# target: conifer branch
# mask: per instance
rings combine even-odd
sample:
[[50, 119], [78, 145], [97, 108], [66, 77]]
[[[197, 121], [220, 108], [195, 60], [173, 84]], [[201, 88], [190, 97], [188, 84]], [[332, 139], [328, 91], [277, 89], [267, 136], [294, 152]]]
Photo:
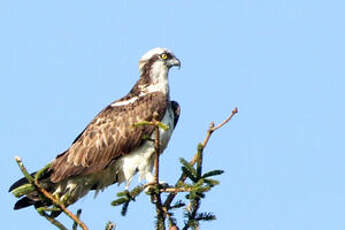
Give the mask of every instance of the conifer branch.
[[[193, 190], [187, 195], [186, 199], [190, 199], [190, 202], [187, 209], [186, 208], [188, 220], [185, 224], [183, 230], [187, 230], [188, 228], [192, 226], [192, 227], [196, 228], [199, 226], [199, 222], [196, 218], [198, 209], [199, 209], [200, 205], [200, 199], [204, 197], [203, 193], [200, 193], [200, 191]], [[202, 168], [203, 154], [203, 150], [204, 148], [202, 144], [199, 144], [197, 150], [196, 167], [197, 175], [197, 181], [198, 181], [195, 185], [195, 187], [201, 186], [204, 182], [205, 181], [201, 178], [202, 176]]]
[[[159, 123], [162, 123], [157, 121], [158, 117], [158, 114], [155, 114], [153, 125], [154, 124], [155, 141], [154, 144], [155, 155], [154, 168], [155, 173], [154, 176], [154, 180], [156, 188], [160, 188], [159, 181], [159, 166], [160, 146], [160, 136], [159, 127], [160, 129]], [[154, 190], [151, 194], [151, 199], [155, 205], [156, 206], [157, 220], [156, 226], [157, 230], [165, 230], [165, 213], [163, 209], [161, 197], [161, 193], [159, 189], [154, 189]]]
[[[161, 150], [160, 141], [160, 129], [166, 130], [170, 127], [160, 122], [156, 113], [152, 122], [142, 121], [131, 126], [134, 127], [149, 125], [154, 127], [154, 138], [147, 139], [154, 143], [154, 181], [148, 184], [138, 186], [131, 191], [126, 190], [117, 194], [119, 198], [111, 203], [113, 206], [122, 205], [122, 215], [126, 214], [129, 204], [132, 201], [147, 187], [152, 202], [156, 208], [156, 216], [157, 220], [156, 225], [157, 230], [166, 230], [166, 219], [168, 222], [169, 230], [174, 230], [178, 229], [174, 215], [171, 210], [185, 207], [185, 203], [179, 201], [172, 205], [172, 202], [178, 193], [188, 193], [185, 197], [189, 200], [189, 204], [186, 209], [185, 216], [187, 219], [183, 228], [185, 230], [190, 228], [199, 229], [199, 221], [205, 221], [214, 220], [215, 216], [210, 213], [198, 213], [200, 205], [201, 199], [205, 197], [204, 193], [220, 183], [212, 177], [222, 174], [224, 170], [212, 170], [203, 174], [203, 154], [213, 132], [219, 129], [229, 122], [238, 111], [235, 107], [232, 112], [224, 121], [217, 125], [211, 122], [204, 139], [198, 146], [197, 151], [190, 162], [180, 158], [182, 166], [182, 172], [174, 187], [162, 187], [159, 183], [159, 158]], [[61, 230], [68, 230], [65, 226], [55, 219], [53, 215], [48, 215], [46, 211], [55, 212], [63, 212], [74, 221], [72, 229], [77, 229], [78, 225], [84, 230], [88, 230], [87, 226], [80, 220], [81, 210], [78, 210], [77, 215], [75, 215], [65, 207], [64, 201], [54, 196], [46, 190], [46, 185], [39, 182], [40, 178], [44, 177], [44, 173], [50, 168], [50, 163], [35, 174], [29, 174], [19, 157], [16, 157], [16, 161], [23, 174], [29, 183], [13, 190], [13, 194], [17, 197], [36, 191], [43, 201], [48, 200], [53, 204], [52, 208], [46, 207], [36, 208], [37, 212], [46, 219]], [[105, 228], [107, 230], [112, 230], [116, 227], [112, 222], [108, 222]], [[162, 193], [170, 193], [163, 203], [161, 197]], [[190, 183], [184, 183], [189, 178]]]
[[38, 211], [39, 214], [47, 219], [48, 221], [59, 229], [62, 230], [68, 230], [62, 223], [57, 220], [46, 213], [47, 212], [42, 211]]
[[106, 224], [105, 230], [113, 230], [115, 228], [115, 224], [110, 221]]
[[69, 210], [65, 207], [65, 205], [58, 200], [54, 198], [52, 194], [51, 194], [39, 184], [38, 180], [34, 180], [36, 181], [34, 183], [37, 188], [37, 190], [41, 193], [47, 198], [52, 201], [53, 204], [58, 207], [68, 216], [75, 222], [84, 230], [88, 230], [88, 227], [75, 215]]
[[154, 117], [153, 121], [141, 121], [136, 123], [132, 125], [132, 127], [145, 126], [149, 125], [154, 127], [154, 139], [147, 139], [154, 142], [154, 181], [143, 186], [140, 186], [140, 189], [134, 190], [130, 193], [126, 190], [117, 194], [120, 198], [110, 203], [114, 206], [123, 205], [121, 213], [122, 215], [126, 214], [130, 201], [135, 199], [131, 195], [138, 196], [144, 188], [149, 188], [148, 193], [150, 194], [152, 203], [155, 204], [157, 217], [156, 224], [156, 230], [165, 230], [166, 211], [163, 207], [161, 197], [161, 193], [162, 193], [159, 182], [159, 168], [160, 144], [160, 133], [159, 129], [167, 130], [170, 127], [158, 121], [158, 114], [154, 112]]
[[[82, 212], [81, 208], [80, 210], [79, 208], [77, 211], [76, 217], [79, 218], [80, 218], [80, 216]], [[77, 222], [74, 222], [72, 228], [73, 230], [77, 230], [78, 224]]]
[[[160, 192], [171, 193], [189, 192], [193, 191], [194, 190], [196, 189], [192, 187], [171, 187], [169, 188], [162, 188], [159, 190]], [[171, 205], [170, 209], [172, 207]], [[206, 191], [205, 189], [204, 191]]]
[[129, 205], [129, 204], [131, 201], [135, 201], [136, 197], [145, 189], [145, 186], [141, 185], [140, 185], [136, 187], [131, 191], [125, 190], [121, 192], [117, 193], [117, 195], [119, 198], [119, 199], [112, 201], [111, 204], [113, 206], [117, 206], [122, 205], [121, 214], [121, 215], [125, 216], [127, 212]]
[[155, 128], [154, 133], [155, 131], [155, 140], [154, 145], [155, 153], [154, 170], [155, 170], [154, 179], [155, 184], [158, 185], [159, 183], [159, 165], [160, 147], [160, 139], [159, 126], [156, 125]]
[[[65, 205], [55, 198], [54, 199], [53, 195], [48, 192], [38, 181], [40, 177], [49, 166], [49, 164], [43, 168], [43, 169], [36, 173], [35, 178], [32, 177], [28, 172], [24, 166], [20, 157], [15, 157], [15, 159], [18, 165], [24, 176], [25, 176], [29, 183], [33, 185], [39, 193], [41, 195], [50, 200], [53, 204], [53, 205], [57, 207], [62, 211], [81, 227], [84, 230], [88, 230], [87, 226], [76, 216], [70, 211], [65, 207]], [[51, 222], [52, 222], [53, 217], [47, 218], [47, 214], [43, 215], [41, 214], [45, 212], [42, 212], [39, 214], [45, 217]]]
[[28, 181], [31, 185], [32, 184], [34, 183], [34, 179], [28, 172], [22, 162], [21, 158], [18, 156], [16, 156], [15, 159], [20, 169], [24, 176]]
[[[236, 106], [232, 111], [232, 113], [222, 122], [218, 125], [216, 126], [215, 127], [214, 122], [211, 122], [208, 130], [206, 136], [201, 144], [203, 149], [205, 148], [213, 132], [217, 130], [222, 127], [232, 119], [234, 115], [238, 113], [238, 110]], [[176, 193], [170, 193], [166, 199], [163, 206], [167, 208], [169, 208], [170, 207], [172, 202], [176, 196], [178, 194]], [[176, 183], [176, 185], [181, 184], [183, 184], [186, 179], [187, 179], [187, 175], [183, 172], [180, 177]], [[194, 165], [197, 159], [198, 154], [197, 152], [189, 163], [192, 165]]]
[[148, 184], [144, 187], [150, 186], [149, 191], [151, 197], [151, 201], [155, 204], [157, 217], [156, 228], [158, 230], [165, 230], [166, 211], [163, 207], [161, 198], [161, 194], [159, 180], [159, 168], [160, 144], [160, 134], [159, 129], [168, 130], [170, 127], [166, 125], [159, 121], [158, 120], [158, 114], [156, 111], [153, 115], [153, 121], [144, 121], [138, 122], [133, 125], [135, 127], [145, 125], [149, 125], [154, 127], [154, 155], [155, 156], [154, 163], [154, 179], [153, 183]]

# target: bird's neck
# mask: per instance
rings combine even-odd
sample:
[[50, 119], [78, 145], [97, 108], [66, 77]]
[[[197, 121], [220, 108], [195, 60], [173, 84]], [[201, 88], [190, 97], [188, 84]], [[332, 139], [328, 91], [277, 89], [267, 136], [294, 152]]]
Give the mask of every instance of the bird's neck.
[[169, 87], [168, 74], [169, 70], [166, 66], [159, 63], [154, 63], [148, 71], [141, 71], [141, 76], [140, 78], [130, 92], [138, 96], [154, 92], [160, 92], [164, 94], [169, 98]]
[[164, 93], [165, 95], [169, 95], [169, 87], [168, 74], [169, 70], [168, 67], [158, 62], [159, 63], [155, 63], [152, 65], [150, 73], [151, 83], [146, 89], [149, 92], [154, 92], [158, 91]]

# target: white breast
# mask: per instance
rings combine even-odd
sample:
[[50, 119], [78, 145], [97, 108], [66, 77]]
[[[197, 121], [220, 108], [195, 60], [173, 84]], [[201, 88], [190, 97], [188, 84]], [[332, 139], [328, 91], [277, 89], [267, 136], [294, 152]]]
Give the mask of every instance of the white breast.
[[[145, 141], [145, 143], [138, 148], [133, 151], [129, 154], [120, 158], [116, 163], [118, 182], [119, 183], [126, 181], [128, 187], [134, 175], [138, 172], [139, 174], [139, 179], [144, 179], [148, 182], [153, 182], [153, 176], [152, 172], [154, 160], [154, 143], [151, 141]], [[160, 133], [160, 140], [161, 154], [166, 147], [168, 143], [174, 128], [174, 114], [171, 108], [169, 107], [166, 112], [161, 122], [169, 126], [168, 130], [159, 129]], [[153, 139], [155, 138], [154, 132], [150, 138]]]
[[[95, 183], [97, 184], [97, 192], [114, 183], [114, 179], [119, 184], [125, 181], [127, 182], [127, 189], [133, 177], [138, 171], [139, 175], [139, 179], [144, 179], [148, 182], [153, 182], [154, 177], [152, 173], [154, 158], [154, 143], [151, 141], [145, 141], [145, 143], [130, 153], [120, 158], [105, 169], [99, 172], [83, 177], [78, 177], [72, 178], [61, 183], [57, 186], [54, 192], [54, 195], [59, 195], [63, 201], [68, 194], [68, 199], [67, 203], [71, 204], [88, 193]], [[174, 113], [170, 106], [169, 106], [161, 122], [169, 126], [167, 131], [160, 129], [161, 154], [163, 152], [167, 145], [174, 128]], [[154, 139], [154, 133], [150, 138]]]

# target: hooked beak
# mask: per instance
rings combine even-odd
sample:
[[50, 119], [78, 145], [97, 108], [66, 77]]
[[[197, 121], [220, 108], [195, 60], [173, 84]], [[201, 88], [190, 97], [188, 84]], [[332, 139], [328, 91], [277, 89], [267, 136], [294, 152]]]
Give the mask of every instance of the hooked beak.
[[180, 70], [181, 64], [180, 60], [175, 57], [174, 57], [167, 62], [169, 63], [167, 63], [169, 68], [173, 67], [174, 66], [178, 66]]

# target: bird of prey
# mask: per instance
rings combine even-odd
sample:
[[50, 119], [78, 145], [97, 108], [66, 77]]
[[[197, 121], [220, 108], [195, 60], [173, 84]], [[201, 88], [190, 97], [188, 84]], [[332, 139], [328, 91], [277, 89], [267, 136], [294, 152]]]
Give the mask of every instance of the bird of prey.
[[[51, 163], [50, 167], [39, 181], [45, 188], [67, 206], [72, 204], [92, 190], [99, 191], [112, 184], [126, 182], [128, 187], [134, 175], [138, 173], [140, 178], [153, 183], [154, 177], [152, 173], [154, 161], [154, 126], [133, 126], [136, 122], [157, 120], [169, 126], [168, 130], [159, 129], [160, 135], [160, 148], [162, 153], [166, 147], [178, 120], [180, 112], [180, 108], [177, 102], [170, 100], [168, 74], [171, 67], [176, 66], [180, 67], [180, 62], [170, 50], [163, 48], [155, 48], [143, 55], [139, 62], [140, 78], [127, 95], [113, 102], [103, 109], [87, 126], [74, 141], [68, 149], [56, 157]], [[32, 191], [23, 195], [20, 200], [16, 202], [14, 209], [21, 209], [32, 205], [36, 208], [50, 206], [50, 201], [42, 200], [37, 192]], [[29, 183], [25, 177], [12, 184], [9, 190], [13, 192], [17, 189]]]

